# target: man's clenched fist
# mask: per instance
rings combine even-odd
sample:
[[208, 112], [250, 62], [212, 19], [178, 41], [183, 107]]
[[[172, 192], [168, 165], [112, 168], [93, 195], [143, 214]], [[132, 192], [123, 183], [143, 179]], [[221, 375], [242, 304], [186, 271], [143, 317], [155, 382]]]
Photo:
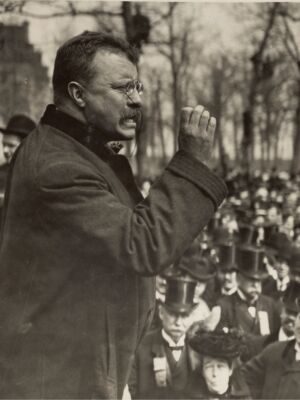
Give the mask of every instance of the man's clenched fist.
[[179, 149], [188, 153], [193, 157], [202, 162], [205, 163], [210, 159], [212, 153], [215, 129], [216, 127], [216, 120], [214, 117], [210, 117], [210, 113], [201, 105], [197, 105], [195, 108], [189, 107], [185, 107], [181, 109], [180, 127], [178, 140], [179, 144]]

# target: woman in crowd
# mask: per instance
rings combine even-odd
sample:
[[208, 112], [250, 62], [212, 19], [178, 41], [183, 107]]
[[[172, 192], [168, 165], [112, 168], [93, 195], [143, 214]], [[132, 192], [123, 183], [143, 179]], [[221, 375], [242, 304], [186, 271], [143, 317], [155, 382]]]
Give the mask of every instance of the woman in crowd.
[[186, 398], [201, 399], [250, 399], [249, 390], [239, 371], [238, 364], [239, 356], [243, 348], [243, 338], [239, 332], [235, 331], [227, 331], [223, 330], [211, 332], [207, 332], [199, 330], [188, 340], [191, 347], [200, 357], [200, 364], [190, 376], [186, 391]]

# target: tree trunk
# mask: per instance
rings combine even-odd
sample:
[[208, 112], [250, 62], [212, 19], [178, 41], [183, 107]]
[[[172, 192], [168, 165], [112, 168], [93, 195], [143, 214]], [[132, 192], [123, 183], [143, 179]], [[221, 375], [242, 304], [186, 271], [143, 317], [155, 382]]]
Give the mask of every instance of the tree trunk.
[[300, 78], [298, 81], [297, 101], [297, 105], [295, 119], [295, 131], [294, 138], [293, 155], [290, 172], [292, 173], [290, 174], [296, 174], [300, 172]]

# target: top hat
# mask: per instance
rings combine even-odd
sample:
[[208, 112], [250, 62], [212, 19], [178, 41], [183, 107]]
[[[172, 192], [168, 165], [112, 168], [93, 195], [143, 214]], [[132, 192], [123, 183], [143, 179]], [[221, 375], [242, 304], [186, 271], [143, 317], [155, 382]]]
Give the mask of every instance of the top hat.
[[220, 243], [218, 246], [218, 267], [220, 270], [227, 271], [234, 271], [238, 269], [237, 267], [236, 260], [236, 247], [235, 243], [231, 242], [226, 242], [228, 243]]
[[274, 235], [278, 232], [278, 226], [274, 224], [265, 224], [264, 227], [264, 237], [263, 244], [268, 247], [269, 247], [270, 244], [272, 244], [272, 239]]
[[228, 331], [222, 330], [216, 330], [212, 332], [209, 332], [202, 330], [197, 331], [189, 340], [189, 344], [193, 350], [202, 355], [204, 355], [219, 359], [219, 358], [231, 361], [238, 357], [244, 349], [245, 345], [244, 342], [244, 338], [241, 332], [232, 329]]
[[19, 136], [23, 139], [24, 138], [34, 129], [35, 129], [36, 125], [28, 116], [21, 114], [17, 114], [12, 117], [9, 120], [6, 128], [1, 128], [0, 126], [0, 131], [4, 134], [11, 134]]
[[275, 256], [284, 260], [289, 261], [291, 257], [292, 251], [292, 244], [287, 235], [281, 232], [276, 232], [269, 237], [267, 241], [263, 241], [266, 245], [267, 250], [271, 250]]
[[299, 275], [300, 277], [300, 249], [294, 249], [291, 254], [291, 256], [289, 260], [289, 264], [291, 271], [292, 274], [295, 275]]
[[300, 283], [295, 281], [291, 281], [288, 286], [283, 296], [282, 301], [286, 309], [287, 309], [293, 312], [299, 312], [300, 308], [299, 309], [300, 295]]
[[185, 312], [190, 312], [195, 305], [196, 307], [196, 303], [194, 303], [194, 298], [195, 290], [197, 282], [193, 279], [188, 276], [180, 276], [167, 279], [167, 285], [164, 306], [171, 311], [180, 313]]
[[256, 244], [259, 235], [258, 228], [252, 225], [246, 224], [239, 224], [238, 241], [240, 245], [252, 245]]
[[241, 274], [247, 277], [254, 279], [261, 280], [265, 279], [268, 275], [268, 273], [264, 259], [265, 257], [265, 252], [262, 248], [255, 246], [243, 246], [237, 248], [236, 261], [237, 259], [238, 270]]

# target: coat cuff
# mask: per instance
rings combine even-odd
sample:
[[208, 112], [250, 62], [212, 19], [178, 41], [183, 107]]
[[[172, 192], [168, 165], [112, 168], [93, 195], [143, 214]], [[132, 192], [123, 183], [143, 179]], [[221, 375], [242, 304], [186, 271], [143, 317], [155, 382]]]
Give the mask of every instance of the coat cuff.
[[205, 165], [191, 156], [183, 150], [179, 150], [175, 155], [167, 167], [168, 170], [184, 178], [193, 183], [202, 190], [210, 197], [213, 202], [216, 209], [218, 208], [226, 196], [227, 194], [227, 188], [223, 180], [214, 173]]

